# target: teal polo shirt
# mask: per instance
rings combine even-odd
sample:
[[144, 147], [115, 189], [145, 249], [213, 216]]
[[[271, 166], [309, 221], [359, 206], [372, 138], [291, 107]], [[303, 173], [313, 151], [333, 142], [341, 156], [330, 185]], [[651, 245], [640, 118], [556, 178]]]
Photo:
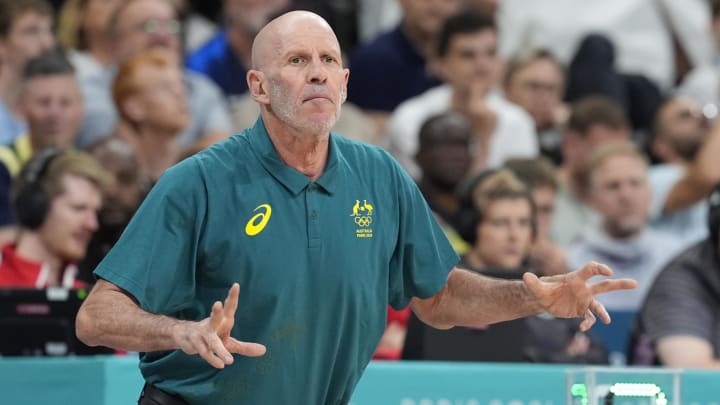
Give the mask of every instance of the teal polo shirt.
[[387, 305], [404, 308], [412, 297], [431, 297], [445, 285], [447, 275], [458, 259], [413, 181], [384, 150], [331, 134], [328, 161], [323, 175], [315, 182], [281, 162], [260, 118], [254, 127], [217, 144], [169, 169], [158, 181], [115, 246], [96, 269], [96, 274], [129, 292], [146, 311], [188, 320], [201, 320], [209, 315], [214, 301], [224, 300], [233, 281], [241, 286], [235, 325], [231, 333], [236, 339], [262, 343], [269, 349], [262, 358], [235, 357], [235, 363], [222, 370], [214, 369], [200, 357], [187, 355], [180, 350], [140, 354], [140, 368], [147, 381], [169, 392], [178, 393], [193, 404], [347, 404], [385, 328]]

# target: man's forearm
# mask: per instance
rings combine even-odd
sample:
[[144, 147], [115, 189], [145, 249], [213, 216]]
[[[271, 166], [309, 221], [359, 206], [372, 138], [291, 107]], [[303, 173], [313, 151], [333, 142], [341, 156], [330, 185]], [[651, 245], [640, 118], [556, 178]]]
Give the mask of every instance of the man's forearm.
[[423, 314], [417, 315], [434, 326], [442, 328], [454, 326], [474, 326], [499, 322], [518, 318], [538, 313], [544, 310], [522, 280], [505, 280], [490, 278], [466, 270], [456, 269], [450, 273], [447, 284], [443, 291], [433, 298], [433, 302], [428, 302], [421, 306]]
[[151, 314], [138, 307], [132, 299], [121, 292], [109, 290], [95, 295], [85, 303], [78, 314], [76, 327], [78, 336], [82, 341], [89, 345], [101, 345], [123, 350], [145, 352], [177, 349], [178, 347], [173, 333], [183, 321], [178, 320], [167, 316]]

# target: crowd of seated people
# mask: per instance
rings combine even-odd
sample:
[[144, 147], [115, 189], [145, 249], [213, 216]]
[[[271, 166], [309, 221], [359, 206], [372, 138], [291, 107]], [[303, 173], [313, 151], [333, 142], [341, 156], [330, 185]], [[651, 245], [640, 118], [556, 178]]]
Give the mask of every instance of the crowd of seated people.
[[[344, 8], [329, 0], [222, 0], [212, 12], [200, 0], [0, 0], [0, 264], [0, 286], [7, 288], [92, 287], [94, 267], [111, 248], [153, 184], [173, 164], [256, 123], [259, 108], [247, 94], [246, 71], [252, 67], [252, 40], [262, 25], [288, 9], [310, 9], [323, 15], [339, 34], [345, 64], [350, 70], [346, 102], [333, 134], [376, 145], [392, 154], [415, 180], [467, 270], [499, 277], [519, 277], [527, 270], [545, 276], [564, 273], [591, 259], [606, 263], [620, 276], [639, 279], [640, 289], [600, 297], [605, 306], [626, 318], [613, 329], [578, 333], [576, 321], [537, 316], [522, 322], [522, 341], [512, 348], [518, 361], [617, 363], [613, 350], [627, 350], [627, 362], [718, 367], [720, 317], [711, 308], [717, 297], [717, 222], [707, 222], [716, 201], [707, 198], [720, 181], [720, 125], [716, 121], [720, 107], [720, 0], [657, 1], [617, 0], [586, 4], [578, 1], [396, 0], [346, 2]], [[404, 347], [418, 331], [409, 308], [388, 308], [387, 331], [379, 342], [375, 359], [429, 358], [436, 348]], [[25, 196], [28, 186], [45, 198], [43, 209], [28, 216]], [[501, 327], [480, 325], [457, 339], [470, 338]], [[695, 355], [685, 362], [677, 347], [688, 347]], [[63, 204], [76, 204], [72, 215], [63, 216]]]

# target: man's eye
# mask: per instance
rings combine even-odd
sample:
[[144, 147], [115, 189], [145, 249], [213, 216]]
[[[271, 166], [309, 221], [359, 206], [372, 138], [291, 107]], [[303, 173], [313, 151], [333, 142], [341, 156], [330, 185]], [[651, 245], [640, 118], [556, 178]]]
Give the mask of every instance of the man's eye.
[[293, 64], [298, 64], [302, 62], [302, 58], [298, 57], [294, 57], [290, 59], [290, 62]]

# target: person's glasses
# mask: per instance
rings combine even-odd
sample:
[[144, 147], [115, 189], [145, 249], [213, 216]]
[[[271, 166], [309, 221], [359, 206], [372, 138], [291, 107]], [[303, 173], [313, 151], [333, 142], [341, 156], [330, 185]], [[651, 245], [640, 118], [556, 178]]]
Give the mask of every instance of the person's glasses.
[[161, 32], [175, 35], [180, 32], [180, 22], [174, 19], [172, 20], [167, 20], [149, 19], [139, 24], [138, 24], [136, 28], [145, 33], [152, 34]]

